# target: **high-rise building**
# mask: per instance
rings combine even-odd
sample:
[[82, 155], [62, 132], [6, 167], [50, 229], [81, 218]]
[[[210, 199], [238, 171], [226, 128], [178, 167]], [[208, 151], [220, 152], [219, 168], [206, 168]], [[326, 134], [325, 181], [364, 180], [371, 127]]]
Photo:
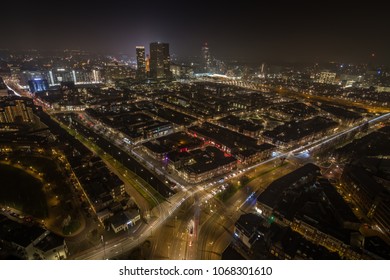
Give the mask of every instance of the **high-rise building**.
[[169, 79], [171, 78], [170, 63], [169, 44], [167, 43], [154, 42], [150, 44], [150, 76], [155, 79]]
[[149, 77], [150, 71], [150, 58], [149, 54], [147, 55], [146, 56], [145, 62], [146, 70], [145, 68], [146, 72], [146, 76]]
[[336, 75], [336, 73], [325, 71], [323, 72], [321, 72], [318, 81], [320, 83], [331, 84], [335, 83]]
[[[87, 69], [89, 70], [81, 69], [74, 69], [56, 68], [54, 69], [50, 69], [47, 73], [47, 79], [50, 86], [59, 85], [64, 82], [72, 82], [75, 84], [86, 84], [101, 83], [101, 75], [100, 70], [96, 69]], [[33, 80], [36, 78], [32, 79]]]
[[47, 79], [36, 78], [32, 80], [27, 81], [29, 86], [30, 92], [35, 93], [35, 92], [44, 91], [48, 90], [49, 86]]
[[0, 123], [28, 123], [33, 121], [33, 107], [34, 105], [31, 99], [20, 97], [13, 97], [0, 101]]
[[31, 80], [38, 79], [46, 79], [46, 73], [43, 71], [34, 71], [27, 70], [20, 72], [21, 71], [16, 71], [19, 75], [19, 83], [22, 87], [27, 88], [29, 84], [27, 83]]
[[55, 69], [49, 70], [49, 74], [48, 72], [49, 79], [48, 80], [50, 85], [58, 85], [62, 83], [63, 82], [75, 82], [75, 73], [72, 71], [68, 69], [62, 68], [57, 68]]
[[101, 77], [101, 71], [97, 69], [93, 69], [92, 72], [92, 82], [95, 83], [101, 83], [102, 78]]
[[202, 67], [204, 72], [210, 72], [211, 68], [211, 58], [208, 45], [206, 42], [202, 47]]
[[136, 78], [139, 79], [145, 79], [146, 70], [145, 55], [145, 47], [143, 46], [136, 46], [136, 51], [137, 67]]
[[171, 66], [171, 70], [172, 74], [174, 77], [182, 79], [183, 78], [188, 78], [193, 77], [193, 70], [191, 67], [183, 65], [172, 64]]
[[127, 65], [114, 63], [116, 64], [110, 64], [106, 65], [103, 69], [103, 73], [104, 79], [107, 82], [113, 82], [116, 80], [131, 78], [135, 78], [136, 76], [136, 71], [131, 67]]

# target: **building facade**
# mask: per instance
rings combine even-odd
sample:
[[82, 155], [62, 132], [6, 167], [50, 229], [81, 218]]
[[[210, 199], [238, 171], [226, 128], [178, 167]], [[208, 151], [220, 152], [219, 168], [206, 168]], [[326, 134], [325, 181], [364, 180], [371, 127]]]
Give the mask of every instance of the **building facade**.
[[150, 74], [151, 78], [156, 79], [170, 79], [171, 77], [170, 64], [169, 43], [154, 42], [150, 44]]
[[25, 98], [10, 98], [0, 102], [0, 123], [29, 123], [33, 122], [33, 107], [34, 105], [31, 99]]
[[325, 71], [320, 73], [318, 81], [319, 83], [330, 84], [334, 84], [336, 79], [336, 73]]
[[31, 93], [34, 93], [40, 91], [44, 91], [48, 90], [49, 86], [47, 79], [44, 79], [36, 78], [32, 80], [29, 80], [28, 82], [29, 88]]
[[202, 47], [202, 70], [207, 73], [208, 72], [210, 72], [211, 68], [211, 58], [209, 48], [207, 43], [205, 43]]
[[145, 47], [143, 46], [138, 46], [136, 47], [136, 51], [137, 67], [136, 78], [141, 80], [146, 78], [146, 70], [145, 51]]

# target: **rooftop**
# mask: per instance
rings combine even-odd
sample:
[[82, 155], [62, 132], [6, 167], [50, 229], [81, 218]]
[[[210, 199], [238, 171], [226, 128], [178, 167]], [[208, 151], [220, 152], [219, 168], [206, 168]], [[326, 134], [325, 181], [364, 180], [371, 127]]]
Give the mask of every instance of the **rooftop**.
[[279, 201], [284, 191], [288, 189], [292, 185], [296, 182], [305, 178], [309, 176], [316, 176], [320, 172], [320, 168], [313, 164], [309, 163], [298, 169], [274, 181], [266, 188], [264, 192], [261, 193], [257, 200], [261, 203], [265, 204], [272, 208], [274, 208]]
[[240, 216], [240, 218], [236, 221], [235, 226], [239, 229], [245, 233], [245, 235], [250, 236], [257, 230], [261, 227], [264, 221], [264, 218], [260, 217], [260, 216], [253, 213], [248, 213]]
[[130, 220], [124, 212], [120, 212], [116, 214], [109, 218], [110, 223], [116, 228], [123, 225], [123, 224], [127, 224]]
[[336, 126], [338, 123], [329, 119], [318, 116], [307, 120], [292, 121], [278, 126], [272, 130], [268, 130], [263, 133], [264, 136], [279, 141], [286, 143], [293, 141], [299, 140], [305, 137], [328, 129]]
[[49, 233], [49, 234], [45, 236], [42, 240], [38, 242], [38, 243], [34, 246], [44, 252], [54, 249], [60, 246], [64, 245], [64, 238], [60, 236], [53, 233]]
[[328, 180], [320, 177], [319, 168], [311, 164], [308, 164], [295, 171], [275, 181], [258, 197], [258, 201], [267, 205], [273, 209], [274, 215], [283, 217], [290, 221], [297, 219], [303, 221], [325, 233], [333, 236], [349, 245], [350, 232], [347, 228], [347, 223], [359, 226], [359, 221], [355, 216], [349, 207]]
[[199, 134], [199, 136], [204, 136], [217, 142], [231, 149], [236, 149], [234, 148], [242, 147], [246, 148], [257, 145], [257, 140], [255, 139], [241, 134], [219, 126], [206, 122], [201, 127], [197, 126], [190, 127], [189, 130], [196, 134]]
[[329, 251], [324, 247], [313, 243], [307, 240], [299, 234], [293, 231], [289, 228], [284, 228], [276, 224], [272, 224], [270, 228], [271, 232], [271, 241], [273, 245], [281, 248], [285, 254], [289, 256], [293, 259], [312, 259], [316, 260], [327, 259], [340, 259], [338, 253], [333, 253]]
[[369, 172], [364, 168], [360, 166], [356, 165], [348, 164], [350, 165], [346, 165], [343, 172], [343, 176], [347, 176], [353, 180], [354, 182], [358, 184], [360, 188], [364, 189], [364, 190], [367, 194], [373, 198], [382, 192], [387, 192], [385, 187], [381, 184], [376, 181], [370, 172]]
[[158, 154], [166, 153], [174, 151], [184, 151], [198, 147], [203, 143], [200, 139], [192, 137], [183, 132], [178, 132], [165, 136], [161, 137], [155, 140], [144, 143], [143, 145], [150, 150], [155, 153], [160, 153]]
[[193, 154], [194, 163], [184, 166], [184, 168], [187, 172], [199, 174], [218, 168], [219, 166], [223, 166], [232, 163], [236, 161], [235, 157], [229, 156], [225, 156], [223, 152], [214, 147], [208, 146], [205, 151], [198, 149], [191, 152], [192, 156]]
[[339, 107], [326, 104], [320, 104], [319, 107], [323, 110], [333, 115], [338, 118], [342, 119], [353, 120], [357, 120], [363, 117], [359, 114], [355, 112]]

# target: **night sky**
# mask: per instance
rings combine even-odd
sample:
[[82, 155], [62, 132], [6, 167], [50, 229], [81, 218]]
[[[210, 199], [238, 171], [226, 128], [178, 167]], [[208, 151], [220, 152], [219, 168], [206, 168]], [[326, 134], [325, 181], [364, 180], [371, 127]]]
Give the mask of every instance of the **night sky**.
[[156, 3], [152, 1], [105, 1], [106, 5], [84, 0], [82, 4], [72, 0], [50, 1], [51, 6], [39, 1], [2, 3], [0, 21], [1, 33], [0, 48], [19, 49], [37, 48], [42, 49], [57, 49], [74, 48], [98, 51], [127, 53], [134, 55], [136, 45], [147, 45], [153, 41], [170, 42], [171, 52], [179, 56], [194, 56], [199, 55], [202, 43], [207, 41], [213, 54], [216, 58], [258, 62], [264, 61], [313, 62], [339, 61], [346, 62], [370, 62], [372, 53], [375, 53], [375, 62], [390, 65], [390, 19], [386, 8], [372, 1], [365, 1], [365, 6], [358, 3], [342, 4], [336, 2], [322, 1], [308, 5], [291, 0], [286, 5], [280, 1], [271, 1], [275, 4], [259, 1], [236, 1], [235, 5], [226, 4], [226, 1], [216, 1], [212, 4], [202, 1], [160, 1]]

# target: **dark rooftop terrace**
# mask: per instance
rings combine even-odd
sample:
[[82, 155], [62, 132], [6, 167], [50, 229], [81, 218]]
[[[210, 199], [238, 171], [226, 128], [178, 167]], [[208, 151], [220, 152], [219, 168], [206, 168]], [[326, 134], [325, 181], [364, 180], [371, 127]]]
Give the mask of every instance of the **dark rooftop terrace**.
[[189, 172], [199, 174], [215, 169], [219, 167], [236, 161], [235, 157], [229, 156], [231, 157], [226, 157], [223, 152], [214, 147], [207, 147], [205, 151], [198, 149], [191, 152], [193, 156], [195, 163], [188, 165], [183, 168]]

